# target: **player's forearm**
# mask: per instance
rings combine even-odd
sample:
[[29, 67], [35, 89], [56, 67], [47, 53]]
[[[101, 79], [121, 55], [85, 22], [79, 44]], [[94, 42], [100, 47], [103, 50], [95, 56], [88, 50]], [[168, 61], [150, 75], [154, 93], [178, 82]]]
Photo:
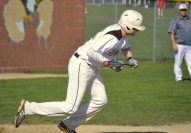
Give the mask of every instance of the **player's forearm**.
[[176, 39], [174, 33], [171, 33], [171, 40], [173, 45], [176, 45]]
[[122, 51], [124, 55], [127, 59], [130, 58], [134, 57], [133, 56], [133, 53], [130, 48], [126, 48], [128, 49], [123, 49]]
[[99, 53], [95, 51], [91, 48], [89, 49], [87, 54], [89, 58], [90, 58], [94, 61], [98, 63], [103, 64], [104, 60], [103, 54], [102, 56], [100, 53]]
[[119, 64], [119, 62], [118, 61], [114, 61], [106, 60], [103, 55], [98, 52], [94, 51], [91, 49], [90, 50], [89, 48], [88, 53], [89, 58], [90, 58], [96, 62], [103, 65], [103, 67], [109, 67]]
[[171, 40], [173, 45], [173, 49], [176, 53], [178, 50], [176, 39], [174, 33], [171, 33]]

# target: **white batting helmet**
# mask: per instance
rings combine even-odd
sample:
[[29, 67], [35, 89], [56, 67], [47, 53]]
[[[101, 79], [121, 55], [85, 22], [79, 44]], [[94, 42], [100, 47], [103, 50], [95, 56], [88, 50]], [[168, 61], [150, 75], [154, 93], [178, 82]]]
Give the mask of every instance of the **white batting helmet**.
[[141, 31], [145, 30], [145, 26], [142, 25], [143, 21], [143, 17], [139, 12], [132, 10], [126, 10], [126, 12], [125, 10], [121, 16], [120, 20], [119, 21], [120, 26], [128, 33], [132, 33], [134, 28], [140, 31]]

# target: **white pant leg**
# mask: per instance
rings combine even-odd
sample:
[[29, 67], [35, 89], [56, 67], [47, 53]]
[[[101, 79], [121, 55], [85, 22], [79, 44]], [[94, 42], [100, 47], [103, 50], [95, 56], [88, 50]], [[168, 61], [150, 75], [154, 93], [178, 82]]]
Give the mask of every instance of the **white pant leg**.
[[104, 85], [102, 78], [98, 72], [96, 73], [96, 77], [92, 84], [91, 88], [90, 86], [91, 100], [84, 105], [76, 112], [69, 117], [67, 118], [63, 121], [69, 128], [74, 129], [80, 125], [86, 122], [99, 112], [104, 106], [107, 102], [107, 97]]
[[31, 103], [27, 101], [25, 105], [25, 111], [26, 115], [30, 115], [37, 114], [42, 115], [57, 116], [66, 114], [70, 114], [76, 111], [78, 108], [80, 104], [86, 90], [87, 86], [89, 86], [89, 82], [95, 77], [95, 71], [88, 66], [87, 63], [86, 63], [80, 59], [77, 59], [77, 58], [73, 56], [70, 60], [68, 71], [69, 71], [69, 80], [67, 92], [67, 96], [65, 101], [55, 102], [47, 102], [41, 103], [31, 102]]
[[70, 106], [72, 105], [70, 105], [64, 101], [52, 102], [45, 102], [41, 103], [33, 102], [26, 101], [25, 106], [25, 114], [28, 115], [33, 115], [38, 114], [38, 115], [55, 116], [61, 116], [65, 114], [69, 114], [72, 107]]
[[187, 49], [185, 57], [185, 59], [189, 73], [189, 74], [191, 78], [191, 46], [188, 46]]
[[175, 58], [174, 69], [175, 77], [177, 81], [180, 80], [182, 80], [182, 64], [183, 58], [186, 52], [185, 46], [183, 45], [177, 45], [178, 47], [178, 52], [174, 54]]

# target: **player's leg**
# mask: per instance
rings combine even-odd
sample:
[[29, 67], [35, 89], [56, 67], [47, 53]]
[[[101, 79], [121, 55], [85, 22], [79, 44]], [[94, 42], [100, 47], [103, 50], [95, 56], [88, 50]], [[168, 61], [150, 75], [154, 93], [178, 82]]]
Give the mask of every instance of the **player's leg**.
[[96, 73], [96, 77], [92, 84], [90, 88], [91, 98], [91, 100], [84, 105], [76, 112], [69, 117], [63, 121], [64, 124], [71, 129], [74, 129], [80, 125], [86, 122], [90, 119], [104, 107], [105, 104], [106, 106], [107, 101], [107, 97], [104, 85], [102, 78], [99, 74], [100, 73]]
[[86, 89], [89, 84], [88, 83], [95, 75], [95, 71], [92, 69], [85, 63], [75, 57], [74, 57], [70, 60], [69, 67], [69, 81], [68, 85], [67, 96], [65, 101], [55, 102], [48, 102], [42, 103], [30, 102], [26, 101], [23, 107], [24, 107], [23, 111], [24, 109], [25, 114], [20, 115], [20, 113], [18, 113], [16, 117], [15, 124], [19, 126], [22, 121], [19, 121], [21, 116], [26, 115], [31, 115], [36, 114], [43, 115], [56, 116], [66, 114], [70, 114], [74, 112], [78, 109], [79, 106], [83, 96]]
[[191, 79], [191, 46], [188, 46], [185, 56], [185, 59], [189, 73]]
[[182, 45], [177, 45], [178, 47], [178, 52], [177, 52], [174, 54], [175, 58], [174, 66], [174, 70], [176, 81], [182, 81], [182, 75], [183, 77], [182, 72], [182, 64], [183, 58], [185, 54], [186, 50], [184, 46]]
[[164, 14], [165, 4], [163, 1], [161, 4], [161, 17], [164, 18]]
[[161, 13], [160, 15], [163, 19], [164, 17], [164, 7], [162, 7], [161, 9]]
[[[68, 75], [69, 73], [69, 79], [67, 93], [66, 99], [65, 101], [51, 102], [45, 102], [41, 103], [31, 102], [26, 101], [25, 106], [25, 114], [28, 115], [38, 114], [41, 115], [58, 116], [58, 115], [69, 114], [75, 112], [77, 109], [80, 103], [84, 93], [87, 85], [83, 82], [81, 80], [80, 74], [82, 74], [85, 68], [83, 68], [83, 66], [79, 60], [74, 58], [72, 58], [69, 64]], [[85, 80], [90, 80], [88, 79], [82, 79]]]
[[159, 6], [157, 11], [158, 15], [157, 18], [160, 18], [160, 8]]
[[162, 17], [161, 16], [162, 4], [160, 1], [158, 4], [158, 18]]

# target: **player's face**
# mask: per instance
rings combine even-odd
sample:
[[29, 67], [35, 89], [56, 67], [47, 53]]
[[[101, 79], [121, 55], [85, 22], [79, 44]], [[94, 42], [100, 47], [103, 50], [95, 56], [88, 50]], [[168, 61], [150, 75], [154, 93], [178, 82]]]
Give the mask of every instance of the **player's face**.
[[133, 36], [137, 35], [136, 34], [139, 30], [135, 28], [133, 28], [133, 32], [128, 34], [128, 35]]
[[184, 17], [188, 16], [187, 15], [187, 9], [181, 9], [183, 10], [179, 10], [179, 14]]
[[133, 36], [140, 30], [133, 28], [133, 32], [131, 33], [124, 32], [126, 31], [122, 29], [122, 36], [125, 37], [129, 36]]

